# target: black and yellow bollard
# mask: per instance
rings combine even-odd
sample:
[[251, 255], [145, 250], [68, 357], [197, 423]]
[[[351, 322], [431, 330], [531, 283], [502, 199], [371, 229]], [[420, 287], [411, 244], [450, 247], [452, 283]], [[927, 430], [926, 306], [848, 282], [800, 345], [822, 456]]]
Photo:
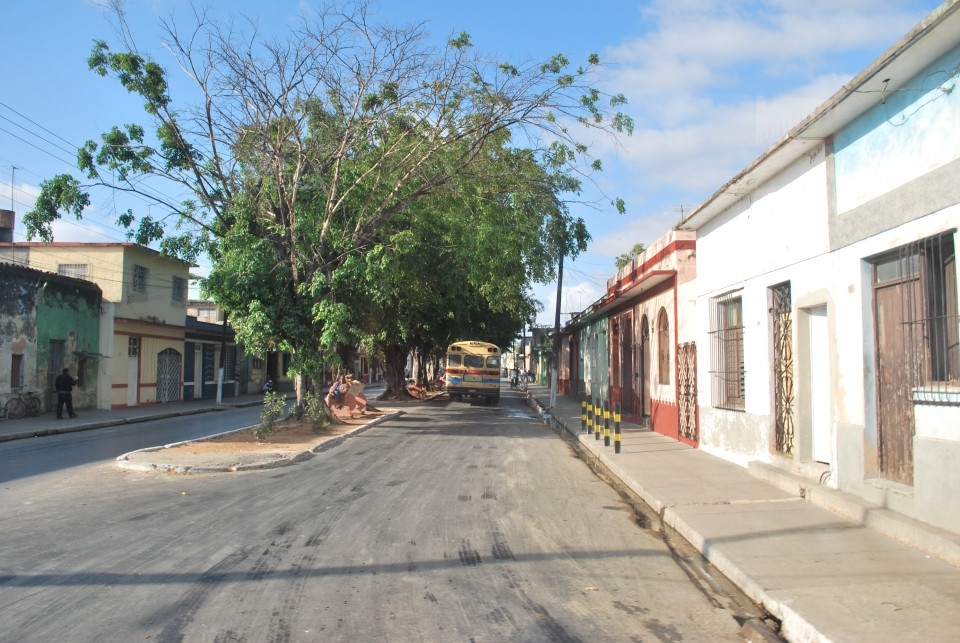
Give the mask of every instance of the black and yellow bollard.
[[588, 434], [592, 432], [594, 411], [593, 410], [592, 398], [588, 398], [587, 403], [587, 421], [586, 430]]
[[587, 419], [587, 404], [586, 399], [581, 399], [581, 431], [586, 431], [587, 423], [586, 425]]
[[601, 437], [601, 426], [602, 414], [600, 405], [598, 399], [594, 405], [595, 413], [594, 430], [595, 436], [595, 440], [599, 441]]
[[604, 404], [603, 412], [604, 418], [604, 446], [610, 447], [610, 409], [608, 405]]
[[619, 454], [621, 451], [621, 410], [620, 403], [616, 402], [614, 409], [614, 421], [615, 433], [614, 438], [615, 454]]

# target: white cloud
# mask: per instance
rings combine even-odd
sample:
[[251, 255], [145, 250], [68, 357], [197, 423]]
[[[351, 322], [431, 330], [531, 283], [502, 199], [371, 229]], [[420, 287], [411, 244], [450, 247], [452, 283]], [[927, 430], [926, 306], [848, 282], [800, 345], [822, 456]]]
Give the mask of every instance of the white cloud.
[[[838, 55], [864, 48], [885, 48], [897, 40], [926, 13], [928, 3], [915, 2], [913, 7], [901, 0], [729, 0], [723, 3], [708, 3], [701, 0], [654, 0], [642, 13], [644, 20], [656, 26], [648, 33], [613, 50], [623, 62], [641, 60], [643, 65], [657, 64], [663, 59], [700, 62], [713, 69], [748, 63], [761, 65], [770, 76], [780, 72], [792, 73], [800, 66], [821, 66]], [[630, 56], [631, 52], [644, 55], [640, 58]]]
[[641, 35], [608, 49], [601, 58], [615, 61], [602, 83], [609, 91], [625, 93], [636, 125], [634, 136], [622, 138], [617, 147], [601, 139], [594, 144], [598, 154], [619, 160], [637, 192], [672, 189], [703, 199], [791, 129], [917, 22], [926, 8], [905, 9], [897, 0], [735, 0], [725, 3], [707, 3], [700, 0], [654, 0], [641, 13], [649, 28]]
[[[600, 298], [606, 291], [606, 282], [616, 274], [615, 258], [631, 250], [635, 244], [640, 243], [647, 247], [668, 232], [682, 218], [679, 209], [671, 209], [653, 214], [622, 219], [622, 224], [612, 231], [598, 236], [591, 242], [587, 252], [572, 262], [566, 262], [562, 292], [562, 324], [570, 317], [566, 313], [581, 311]], [[535, 287], [534, 294], [545, 306], [537, 318], [537, 323], [543, 325], [553, 325], [556, 308], [556, 283]]]
[[589, 254], [590, 258], [601, 257], [609, 260], [609, 271], [606, 277], [612, 277], [615, 271], [614, 258], [631, 250], [634, 245], [638, 243], [648, 247], [665, 234], [681, 219], [680, 211], [671, 209], [648, 215], [638, 216], [625, 220], [624, 224], [613, 231], [599, 236], [592, 241], [589, 248]]

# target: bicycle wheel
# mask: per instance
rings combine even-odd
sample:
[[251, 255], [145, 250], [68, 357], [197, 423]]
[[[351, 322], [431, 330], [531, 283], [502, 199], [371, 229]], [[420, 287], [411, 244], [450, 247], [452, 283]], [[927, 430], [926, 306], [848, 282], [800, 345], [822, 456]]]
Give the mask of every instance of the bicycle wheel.
[[39, 415], [40, 410], [41, 406], [39, 397], [35, 395], [31, 395], [26, 398], [27, 411], [27, 415], [32, 417]]
[[27, 407], [25, 402], [20, 398], [11, 398], [6, 405], [6, 414], [9, 419], [21, 419], [26, 415]]

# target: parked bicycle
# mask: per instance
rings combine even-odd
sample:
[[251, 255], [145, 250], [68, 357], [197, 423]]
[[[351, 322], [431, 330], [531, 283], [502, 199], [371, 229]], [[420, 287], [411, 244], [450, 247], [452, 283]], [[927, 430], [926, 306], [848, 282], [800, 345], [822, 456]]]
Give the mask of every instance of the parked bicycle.
[[14, 394], [6, 403], [4, 407], [4, 417], [7, 419], [20, 419], [26, 416], [35, 416], [39, 414], [41, 406], [40, 398], [37, 394], [31, 391], [24, 392], [21, 388], [12, 389]]

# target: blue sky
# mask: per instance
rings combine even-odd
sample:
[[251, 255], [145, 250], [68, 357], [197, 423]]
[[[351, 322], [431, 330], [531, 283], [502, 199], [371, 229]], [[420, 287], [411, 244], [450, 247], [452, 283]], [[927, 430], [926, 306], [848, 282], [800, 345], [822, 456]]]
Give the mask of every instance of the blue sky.
[[[651, 244], [693, 207], [710, 195], [941, 4], [936, 0], [661, 0], [648, 1], [487, 0], [481, 3], [448, 0], [383, 0], [374, 6], [382, 20], [396, 24], [421, 23], [438, 41], [465, 30], [480, 51], [515, 62], [539, 60], [561, 52], [578, 65], [597, 52], [606, 66], [596, 82], [606, 91], [624, 93], [636, 125], [635, 134], [614, 144], [605, 138], [594, 141], [591, 149], [605, 162], [597, 193], [588, 192], [584, 198], [596, 199], [600, 193], [626, 200], [628, 214], [619, 216], [601, 200], [600, 207], [572, 206], [571, 211], [585, 219], [594, 239], [587, 253], [566, 266], [562, 312], [581, 311], [601, 294], [614, 270], [614, 258], [638, 243]], [[31, 209], [41, 180], [70, 170], [76, 147], [118, 123], [145, 122], [137, 101], [87, 69], [86, 62], [94, 38], [118, 43], [102, 6], [106, 0], [15, 0], [4, 7], [4, 60], [0, 68], [0, 207], [15, 209], [18, 218]], [[56, 241], [122, 241], [124, 233], [112, 223], [127, 206], [145, 214], [149, 205], [100, 190], [82, 221], [66, 220], [53, 227]], [[192, 13], [189, 0], [127, 0], [128, 17], [141, 47], [164, 66], [172, 61], [160, 45], [159, 18], [188, 19]], [[317, 3], [293, 0], [215, 0], [205, 3], [215, 16], [243, 15], [257, 19], [265, 33], [279, 33]], [[545, 308], [538, 322], [553, 324], [556, 284], [535, 289]], [[24, 240], [19, 225], [14, 240]]]

